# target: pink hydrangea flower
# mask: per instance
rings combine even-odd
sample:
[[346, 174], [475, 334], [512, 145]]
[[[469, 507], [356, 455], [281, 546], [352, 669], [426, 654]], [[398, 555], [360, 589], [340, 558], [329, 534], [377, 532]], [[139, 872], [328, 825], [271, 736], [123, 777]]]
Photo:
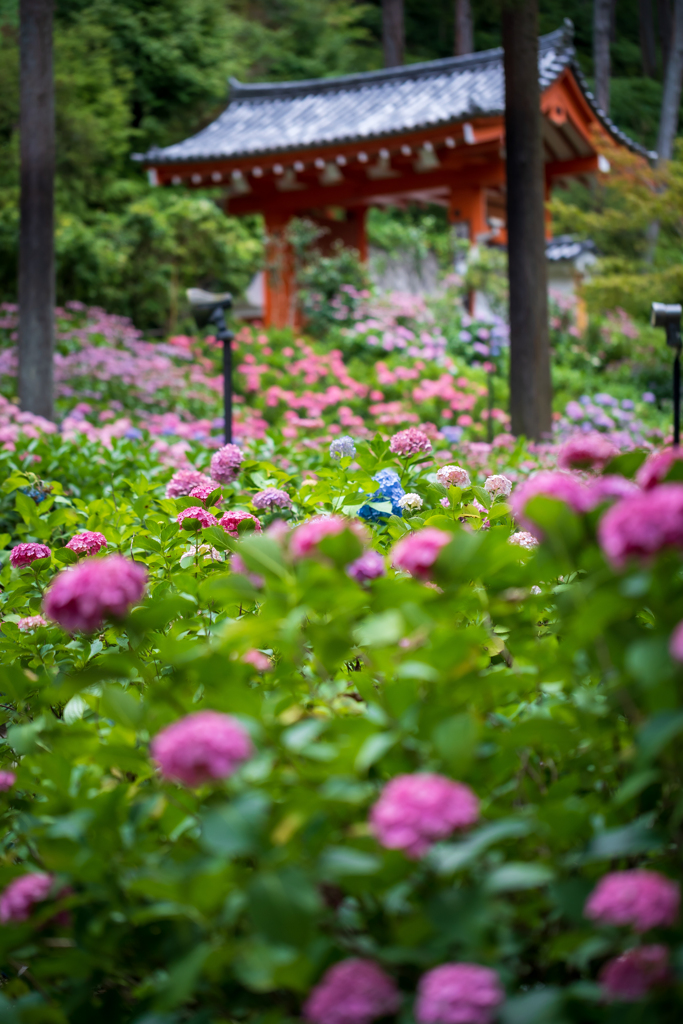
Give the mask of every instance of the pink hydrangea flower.
[[28, 542], [16, 545], [10, 552], [10, 564], [15, 568], [24, 567], [29, 565], [36, 560], [51, 557], [51, 549], [46, 545], [38, 543]]
[[240, 466], [243, 460], [243, 454], [240, 448], [234, 444], [226, 444], [213, 454], [210, 465], [211, 475], [212, 478], [222, 484], [229, 484], [237, 477]]
[[683, 484], [667, 483], [625, 499], [613, 506], [603, 515], [598, 527], [598, 538], [605, 554], [615, 566], [620, 567], [631, 557], [643, 559], [653, 556], [664, 547], [683, 547]]
[[107, 546], [107, 541], [102, 533], [94, 531], [83, 531], [74, 535], [66, 545], [66, 548], [77, 554], [93, 555], [99, 552], [103, 548]]
[[420, 579], [429, 579], [431, 571], [441, 549], [451, 541], [451, 534], [433, 527], [427, 527], [404, 536], [395, 546], [393, 552], [393, 563], [396, 568], [403, 570]]
[[17, 621], [18, 628], [22, 631], [30, 631], [39, 627], [49, 625], [41, 615], [34, 615], [21, 618]]
[[578, 433], [568, 439], [560, 448], [558, 454], [558, 465], [560, 469], [600, 469], [619, 453], [619, 449], [603, 435], [597, 432], [583, 434]]
[[209, 476], [197, 470], [187, 469], [181, 469], [173, 475], [166, 488], [166, 497], [172, 499], [190, 495], [193, 489], [198, 486], [210, 486], [213, 482]]
[[418, 1024], [491, 1024], [495, 1017], [497, 1009], [504, 1000], [505, 995], [498, 976], [495, 971], [477, 964], [467, 963], [446, 963], [428, 972], [419, 981], [415, 1013]]
[[465, 489], [471, 487], [471, 483], [468, 471], [458, 465], [445, 465], [437, 470], [436, 475], [437, 481], [445, 487], [456, 486]]
[[265, 579], [260, 575], [251, 571], [248, 567], [239, 553], [233, 552], [230, 557], [230, 568], [232, 572], [246, 576], [255, 588], [260, 589], [265, 585]]
[[267, 671], [273, 668], [273, 663], [271, 659], [260, 651], [256, 649], [250, 649], [243, 654], [241, 659], [245, 664], [250, 664], [259, 671]]
[[508, 543], [522, 547], [530, 550], [538, 546], [539, 542], [533, 534], [527, 531], [518, 531], [510, 536], [508, 539]]
[[372, 960], [356, 958], [351, 958], [340, 962], [329, 968], [321, 980], [312, 991], [303, 1008], [303, 1016], [315, 1024], [368, 1024], [375, 1019], [393, 1014], [399, 1009], [401, 1001], [400, 994], [393, 980]]
[[680, 621], [671, 634], [669, 645], [669, 651], [673, 659], [683, 663], [683, 621]]
[[244, 727], [232, 716], [208, 710], [191, 714], [177, 721], [160, 731], [151, 742], [151, 754], [164, 777], [180, 782], [189, 787], [195, 787], [207, 782], [223, 779], [232, 775], [243, 761], [247, 760], [253, 753], [252, 742]]
[[16, 781], [16, 776], [14, 772], [5, 770], [0, 770], [0, 791], [6, 791], [13, 787]]
[[667, 448], [651, 454], [639, 469], [636, 475], [636, 481], [643, 490], [651, 490], [665, 478], [675, 461], [683, 459], [683, 452], [679, 449]]
[[587, 504], [587, 489], [578, 477], [569, 473], [554, 471], [540, 471], [517, 487], [512, 497], [512, 507], [514, 516], [528, 531], [533, 533], [538, 531], [533, 522], [525, 514], [526, 507], [530, 500], [538, 495], [544, 496], [565, 502], [575, 512], [584, 512]]
[[479, 802], [473, 791], [465, 785], [434, 773], [416, 773], [397, 776], [385, 786], [379, 799], [371, 809], [370, 822], [372, 830], [380, 844], [390, 849], [402, 849], [409, 857], [420, 858], [429, 850], [433, 843], [450, 835], [454, 830], [468, 827], [476, 822], [479, 816]]
[[220, 494], [215, 494], [219, 485], [212, 481], [210, 484], [200, 484], [191, 489], [189, 496], [197, 499], [205, 503], [214, 493], [213, 504], [218, 506], [222, 503], [222, 498]]
[[501, 474], [495, 474], [487, 478], [484, 487], [488, 494], [493, 498], [499, 496], [508, 497], [511, 493], [513, 484], [509, 478]]
[[255, 494], [252, 500], [254, 507], [260, 510], [266, 510], [271, 511], [275, 508], [291, 508], [292, 502], [290, 497], [285, 491], [275, 488], [268, 488]]
[[130, 561], [120, 555], [110, 555], [103, 558], [87, 559], [80, 564], [59, 573], [44, 598], [43, 610], [48, 618], [57, 622], [68, 632], [76, 631], [93, 632], [101, 627], [106, 617], [123, 619], [133, 604], [140, 600], [143, 594], [147, 577], [146, 569], [141, 565]]
[[608, 874], [601, 879], [587, 901], [584, 912], [587, 917], [602, 924], [633, 927], [637, 932], [643, 932], [655, 927], [672, 925], [677, 919], [680, 901], [680, 885], [657, 872], [641, 869], [632, 869]]
[[0, 895], [0, 922], [6, 924], [10, 922], [19, 923], [27, 920], [31, 913], [35, 904], [43, 901], [47, 898], [53, 883], [53, 876], [46, 873], [30, 873], [14, 878]]
[[313, 518], [295, 528], [291, 535], [290, 544], [290, 551], [293, 559], [300, 559], [313, 555], [317, 546], [324, 537], [340, 534], [347, 529], [351, 530], [361, 539], [365, 539], [366, 533], [361, 525], [338, 515], [333, 515], [327, 517]]
[[666, 982], [669, 978], [669, 952], [666, 946], [659, 944], [652, 944], [630, 949], [622, 955], [607, 962], [601, 970], [600, 979], [605, 996], [610, 1000], [616, 1000], [626, 1002], [635, 1002], [643, 999], [653, 987]]
[[422, 452], [427, 453], [431, 452], [432, 448], [432, 442], [426, 433], [414, 427], [410, 427], [393, 435], [390, 441], [390, 452], [403, 456], [411, 456]]
[[235, 538], [239, 536], [239, 524], [245, 522], [257, 533], [261, 533], [262, 529], [261, 524], [257, 517], [245, 511], [237, 510], [229, 510], [223, 514], [218, 522], [229, 535]]
[[366, 582], [380, 577], [386, 575], [386, 569], [384, 559], [376, 550], [368, 550], [345, 568], [348, 575], [359, 582]]
[[[183, 522], [188, 519], [197, 520], [202, 528], [206, 528], [218, 524], [216, 517], [201, 506], [191, 506], [181, 511], [177, 516], [178, 523], [182, 526]], [[195, 528], [193, 524], [192, 528]]]
[[638, 486], [632, 481], [622, 476], [614, 474], [609, 474], [604, 476], [600, 476], [590, 481], [587, 488], [586, 501], [587, 511], [606, 501], [617, 500], [641, 493]]

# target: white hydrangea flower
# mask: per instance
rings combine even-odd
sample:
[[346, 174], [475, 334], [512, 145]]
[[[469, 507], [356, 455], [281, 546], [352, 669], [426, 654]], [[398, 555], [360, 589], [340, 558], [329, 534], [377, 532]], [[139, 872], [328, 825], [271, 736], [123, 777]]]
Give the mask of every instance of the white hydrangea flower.
[[527, 549], [531, 549], [539, 545], [539, 541], [532, 534], [526, 531], [518, 531], [510, 536], [507, 541], [510, 543]]
[[423, 505], [423, 500], [420, 495], [414, 492], [409, 492], [400, 497], [398, 504], [404, 512], [419, 512]]
[[464, 489], [472, 486], [468, 472], [464, 468], [454, 465], [447, 465], [438, 469], [436, 475], [437, 481], [445, 487], [456, 486]]
[[512, 480], [501, 474], [496, 474], [487, 478], [484, 487], [488, 494], [492, 497], [502, 496], [507, 497], [510, 495], [512, 488]]

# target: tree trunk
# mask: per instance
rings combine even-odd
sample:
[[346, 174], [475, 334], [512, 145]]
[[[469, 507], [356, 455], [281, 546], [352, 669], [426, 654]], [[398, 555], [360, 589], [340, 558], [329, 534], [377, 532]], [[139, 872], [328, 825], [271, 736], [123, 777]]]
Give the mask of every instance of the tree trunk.
[[550, 435], [552, 424], [550, 358], [548, 330], [547, 281], [545, 250], [544, 177], [538, 65], [538, 0], [507, 0], [502, 17], [505, 82], [505, 121], [506, 141], [510, 338], [510, 404], [513, 433], [537, 440]]
[[19, 263], [19, 398], [22, 409], [49, 418], [53, 417], [53, 365], [55, 286], [54, 263], [54, 210], [55, 128], [52, 42], [53, 0], [20, 0], [20, 139], [21, 185]]
[[671, 159], [674, 143], [678, 128], [679, 111], [683, 78], [683, 0], [675, 0], [673, 16], [673, 44], [670, 49], [665, 78], [657, 145], [658, 165]]
[[470, 0], [455, 0], [455, 55], [464, 55], [474, 52], [473, 27], [473, 20], [471, 4]]
[[656, 50], [652, 0], [639, 0], [639, 32], [643, 72], [646, 77], [655, 78], [657, 69], [656, 60]]
[[384, 67], [398, 66], [404, 64], [405, 33], [404, 28], [404, 0], [382, 0]]
[[594, 0], [593, 46], [595, 93], [597, 104], [605, 113], [609, 113], [610, 61], [610, 44], [611, 32], [612, 0]]
[[663, 75], [666, 75], [671, 44], [673, 24], [671, 0], [658, 0], [657, 4], [658, 24], [661, 49], [662, 49], [662, 66]]

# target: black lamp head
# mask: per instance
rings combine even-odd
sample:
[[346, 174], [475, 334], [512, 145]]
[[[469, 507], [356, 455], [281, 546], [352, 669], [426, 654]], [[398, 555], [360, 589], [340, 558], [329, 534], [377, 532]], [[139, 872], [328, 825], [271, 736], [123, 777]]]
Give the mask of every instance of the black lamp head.
[[186, 293], [197, 327], [201, 329], [211, 322], [216, 312], [222, 312], [232, 307], [232, 294], [227, 292], [217, 294], [198, 288], [188, 288]]
[[681, 342], [681, 319], [683, 311], [681, 304], [669, 304], [653, 302], [651, 308], [651, 325], [657, 327], [665, 328], [667, 335], [667, 344], [674, 348], [680, 346]]

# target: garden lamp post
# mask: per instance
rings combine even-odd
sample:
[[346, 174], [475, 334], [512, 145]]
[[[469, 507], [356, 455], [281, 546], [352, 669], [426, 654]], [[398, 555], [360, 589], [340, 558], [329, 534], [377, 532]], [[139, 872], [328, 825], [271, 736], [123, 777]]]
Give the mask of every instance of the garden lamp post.
[[233, 332], [228, 329], [225, 319], [225, 311], [232, 307], [232, 296], [229, 292], [216, 294], [197, 288], [189, 288], [186, 293], [197, 327], [202, 328], [212, 324], [216, 329], [216, 338], [223, 343], [224, 408], [224, 439], [226, 444], [232, 443], [232, 357], [231, 342], [234, 336]]
[[666, 329], [666, 344], [674, 350], [673, 377], [673, 432], [674, 446], [678, 447], [680, 443], [680, 388], [681, 384], [680, 369], [680, 359], [682, 342], [681, 335], [681, 326], [682, 308], [681, 304], [669, 304], [653, 302], [651, 309], [651, 324], [656, 327], [660, 327]]

